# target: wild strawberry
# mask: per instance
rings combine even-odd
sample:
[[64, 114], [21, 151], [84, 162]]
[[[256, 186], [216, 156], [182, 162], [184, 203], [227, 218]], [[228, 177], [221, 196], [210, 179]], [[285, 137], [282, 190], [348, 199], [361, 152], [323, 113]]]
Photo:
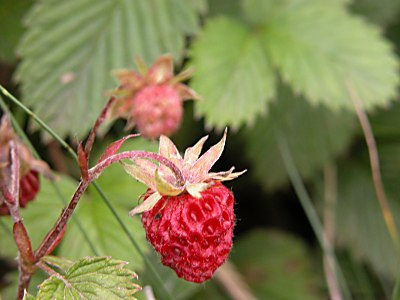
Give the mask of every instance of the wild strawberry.
[[[29, 201], [32, 201], [35, 197], [39, 189], [39, 173], [42, 173], [48, 177], [52, 177], [50, 170], [45, 162], [35, 159], [30, 151], [15, 134], [10, 126], [8, 116], [4, 115], [1, 120], [0, 129], [0, 185], [7, 187], [9, 186], [11, 181], [10, 166], [10, 142], [12, 141], [17, 145], [18, 157], [20, 161], [19, 192], [19, 207], [25, 207]], [[0, 215], [9, 215], [10, 213], [6, 203], [0, 203]]]
[[127, 127], [129, 130], [136, 125], [139, 132], [145, 137], [151, 139], [157, 138], [161, 135], [169, 135], [175, 132], [179, 127], [182, 119], [183, 111], [182, 101], [190, 99], [199, 99], [198, 94], [179, 82], [190, 77], [191, 72], [186, 70], [174, 77], [173, 72], [173, 58], [169, 55], [164, 55], [159, 58], [149, 70], [140, 60], [137, 63], [140, 74], [133, 71], [123, 70], [117, 71], [116, 75], [120, 83], [119, 88], [114, 92], [115, 96], [119, 97], [111, 106], [108, 114], [108, 118], [115, 118], [120, 117], [128, 120]]
[[165, 84], [161, 85], [152, 85], [145, 87], [137, 93], [134, 100], [134, 104], [131, 112], [132, 116], [136, 123], [138, 131], [144, 136], [150, 139], [154, 139], [159, 137], [161, 133], [167, 135], [174, 133], [178, 128], [182, 118], [183, 113], [183, 109], [180, 96], [172, 86]]
[[176, 196], [163, 196], [159, 202], [150, 210], [143, 213], [142, 222], [146, 231], [146, 236], [157, 252], [161, 253], [161, 262], [175, 270], [178, 276], [190, 281], [200, 283], [211, 278], [216, 269], [225, 261], [231, 249], [234, 223], [234, 198], [230, 190], [220, 183], [217, 182], [202, 192], [200, 198], [196, 198], [187, 193]]
[[211, 278], [216, 269], [224, 263], [231, 249], [234, 223], [234, 198], [232, 192], [219, 182], [236, 178], [244, 172], [233, 173], [234, 167], [225, 172], [211, 173], [209, 171], [221, 155], [225, 144], [226, 130], [222, 140], [211, 148], [199, 158], [202, 147], [207, 137], [202, 138], [195, 146], [186, 149], [183, 159], [172, 141], [165, 136], [161, 136], [159, 154], [174, 164], [180, 172], [182, 178], [178, 178], [174, 172], [164, 165], [158, 166], [148, 160], [140, 159], [133, 160], [133, 164], [123, 164], [126, 171], [136, 179], [146, 184], [149, 188], [144, 197], [144, 202], [131, 211], [130, 216], [143, 211], [142, 220], [147, 238], [161, 256], [162, 263], [174, 269], [178, 276], [190, 281], [200, 283]]

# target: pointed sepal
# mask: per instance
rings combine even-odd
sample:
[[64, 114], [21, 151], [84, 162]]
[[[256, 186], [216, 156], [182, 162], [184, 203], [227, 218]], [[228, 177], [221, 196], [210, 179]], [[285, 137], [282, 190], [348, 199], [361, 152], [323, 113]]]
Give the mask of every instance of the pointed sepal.
[[155, 192], [151, 194], [151, 195], [147, 197], [145, 201], [144, 201], [139, 205], [129, 212], [129, 216], [133, 217], [136, 214], [141, 213], [145, 211], [151, 210], [157, 203], [163, 197], [157, 192]]

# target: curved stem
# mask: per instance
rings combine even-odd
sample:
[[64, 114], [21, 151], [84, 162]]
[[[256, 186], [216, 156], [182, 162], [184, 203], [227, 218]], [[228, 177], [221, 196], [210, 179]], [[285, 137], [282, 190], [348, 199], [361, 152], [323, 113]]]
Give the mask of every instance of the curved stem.
[[395, 249], [400, 258], [400, 241], [399, 236], [392, 212], [391, 212], [382, 179], [379, 157], [376, 143], [368, 117], [363, 107], [362, 101], [353, 86], [351, 81], [349, 79], [346, 83], [349, 94], [352, 101], [364, 135], [368, 150], [373, 182], [376, 194], [381, 210], [387, 229], [394, 245]]
[[178, 167], [173, 163], [169, 160], [162, 156], [158, 154], [144, 151], [128, 151], [116, 154], [115, 154], [108, 157], [89, 170], [89, 180], [91, 181], [95, 179], [100, 175], [103, 170], [113, 163], [118, 162], [124, 159], [146, 158], [150, 159], [155, 160], [171, 169], [171, 171], [175, 174], [177, 181], [178, 186], [182, 186], [184, 183], [184, 179], [182, 174]]

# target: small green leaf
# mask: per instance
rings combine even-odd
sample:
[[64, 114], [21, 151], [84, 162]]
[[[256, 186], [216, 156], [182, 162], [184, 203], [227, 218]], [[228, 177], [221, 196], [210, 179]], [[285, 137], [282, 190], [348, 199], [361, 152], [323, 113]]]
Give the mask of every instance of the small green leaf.
[[53, 266], [51, 267], [56, 267], [61, 270], [65, 272], [67, 272], [68, 269], [71, 268], [74, 263], [74, 262], [65, 258], [56, 256], [46, 256], [41, 259], [41, 261], [42, 261], [49, 265]]
[[283, 163], [277, 142], [278, 134], [284, 134], [292, 153], [294, 161], [302, 176], [307, 179], [311, 176], [327, 162], [333, 159], [343, 152], [350, 143], [354, 130], [355, 118], [352, 114], [343, 112], [333, 112], [322, 106], [312, 106], [301, 97], [296, 97], [288, 88], [280, 87], [277, 101], [271, 104], [270, 113], [266, 118], [259, 119], [254, 128], [244, 131], [243, 135], [246, 141], [245, 145], [246, 153], [252, 165], [249, 169], [257, 180], [261, 182], [265, 188], [275, 188], [287, 182], [287, 172]]
[[245, 123], [252, 123], [257, 116], [266, 112], [266, 104], [273, 98], [275, 91], [275, 78], [274, 73], [268, 61], [260, 39], [259, 34], [256, 30], [251, 30], [233, 18], [223, 17], [217, 17], [209, 20], [204, 30], [195, 43], [191, 52], [191, 59], [196, 71], [193, 76], [191, 85], [204, 99], [195, 103], [196, 115], [205, 116], [206, 124], [214, 127], [223, 128], [228, 125], [237, 128]]
[[35, 3], [27, 19], [28, 29], [19, 46], [19, 50], [22, 60], [16, 76], [21, 85], [24, 103], [33, 107], [34, 111], [54, 130], [63, 137], [70, 134], [82, 137], [90, 128], [105, 102], [104, 92], [115, 87], [115, 81], [110, 74], [113, 69], [133, 67], [133, 59], [136, 55], [142, 57], [148, 65], [156, 58], [163, 53], [171, 53], [178, 62], [182, 59], [186, 36], [193, 34], [199, 29], [198, 13], [200, 9], [193, 1], [159, 0], [145, 1], [124, 0], [120, 1], [72, 0], [60, 3], [56, 1], [42, 1]]
[[262, 6], [258, 0], [245, 0], [244, 5], [248, 18], [259, 31], [260, 37], [271, 61], [277, 67], [285, 81], [289, 83], [294, 90], [305, 95], [306, 99], [314, 103], [322, 103], [334, 109], [342, 108], [353, 109], [353, 105], [348, 90], [349, 84], [359, 96], [365, 108], [369, 110], [377, 106], [385, 106], [396, 94], [396, 89], [399, 82], [398, 71], [399, 63], [392, 51], [392, 46], [381, 35], [378, 29], [347, 13], [343, 5], [338, 5], [335, 1], [303, 0], [276, 1], [270, 0], [262, 1]]
[[23, 298], [23, 300], [35, 300], [36, 298], [27, 292], [26, 292]]
[[66, 274], [53, 275], [41, 284], [37, 297], [38, 300], [65, 299], [134, 299], [133, 295], [141, 288], [132, 280], [138, 276], [128, 269], [123, 267], [127, 264], [122, 261], [112, 259], [108, 257], [87, 257], [79, 260], [67, 270]]

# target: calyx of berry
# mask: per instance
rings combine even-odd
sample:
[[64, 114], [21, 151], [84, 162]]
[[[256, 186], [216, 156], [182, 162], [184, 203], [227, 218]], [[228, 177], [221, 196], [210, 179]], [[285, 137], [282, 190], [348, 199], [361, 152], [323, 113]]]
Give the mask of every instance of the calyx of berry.
[[119, 82], [119, 87], [110, 93], [117, 98], [108, 112], [108, 119], [121, 118], [127, 119], [127, 129], [133, 128], [137, 121], [134, 117], [135, 113], [133, 111], [135, 104], [137, 101], [136, 96], [142, 91], [150, 87], [167, 87], [172, 89], [179, 99], [179, 101], [183, 101], [191, 99], [195, 100], [201, 98], [198, 94], [187, 86], [180, 82], [192, 77], [193, 69], [188, 69], [184, 70], [180, 73], [174, 76], [173, 59], [171, 55], [167, 54], [159, 57], [149, 69], [142, 60], [136, 57], [135, 61], [137, 66], [138, 72], [132, 70], [122, 69], [114, 72]]
[[235, 172], [233, 167], [227, 171], [219, 172], [209, 172], [212, 167], [220, 157], [225, 145], [227, 131], [226, 129], [221, 140], [202, 155], [200, 156], [203, 146], [208, 136], [201, 138], [194, 146], [187, 148], [182, 157], [175, 145], [168, 137], [161, 135], [159, 145], [159, 155], [165, 158], [174, 164], [181, 172], [181, 178], [177, 178], [176, 174], [167, 166], [164, 163], [159, 165], [149, 160], [141, 158], [132, 159], [130, 163], [122, 163], [125, 171], [137, 180], [150, 187], [146, 195], [147, 199], [130, 212], [130, 216], [152, 209], [163, 196], [176, 196], [186, 192], [196, 198], [201, 198], [201, 192], [207, 189], [217, 181], [225, 181], [234, 179], [247, 171]]

